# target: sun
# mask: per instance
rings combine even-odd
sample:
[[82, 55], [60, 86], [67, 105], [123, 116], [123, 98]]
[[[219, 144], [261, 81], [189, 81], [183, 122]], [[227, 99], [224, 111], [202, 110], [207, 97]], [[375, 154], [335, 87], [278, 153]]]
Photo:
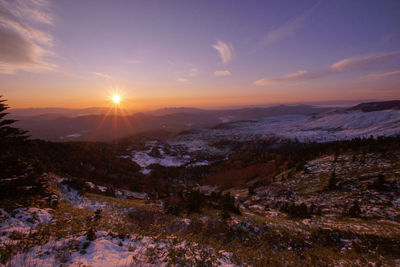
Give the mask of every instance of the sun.
[[119, 104], [121, 101], [121, 97], [118, 95], [113, 95], [112, 98], [113, 103], [115, 104]]

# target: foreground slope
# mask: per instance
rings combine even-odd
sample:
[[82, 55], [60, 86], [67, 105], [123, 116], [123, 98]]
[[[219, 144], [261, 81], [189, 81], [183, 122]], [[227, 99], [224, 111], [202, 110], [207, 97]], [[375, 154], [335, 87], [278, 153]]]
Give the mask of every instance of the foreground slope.
[[[17, 181], [15, 185], [25, 198], [11, 198], [1, 202], [1, 241], [0, 252], [2, 263], [11, 266], [57, 266], [61, 264], [68, 266], [85, 265], [96, 266], [165, 265], [248, 266], [283, 265], [293, 266], [328, 265], [357, 266], [374, 265], [395, 266], [400, 263], [400, 220], [400, 159], [398, 138], [383, 138], [378, 140], [371, 139], [336, 142], [329, 144], [293, 144], [275, 150], [263, 151], [257, 147], [245, 153], [239, 149], [225, 162], [215, 162], [210, 166], [182, 167], [165, 167], [159, 178], [157, 168], [147, 177], [148, 182], [158, 186], [141, 192], [134, 192], [119, 185], [95, 183], [91, 178], [77, 177], [60, 177], [53, 173], [41, 174], [35, 179], [21, 184], [26, 178], [20, 176], [1, 180], [3, 188]], [[235, 170], [237, 177], [226, 177], [232, 180], [245, 176], [232, 185], [223, 184], [220, 180], [208, 180], [207, 176]], [[249, 168], [257, 168], [261, 172], [250, 173]]]

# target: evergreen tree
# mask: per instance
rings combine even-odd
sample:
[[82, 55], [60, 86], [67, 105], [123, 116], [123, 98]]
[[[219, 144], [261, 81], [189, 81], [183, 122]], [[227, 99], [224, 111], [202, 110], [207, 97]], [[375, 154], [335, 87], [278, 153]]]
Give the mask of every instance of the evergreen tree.
[[5, 111], [9, 108], [4, 99], [0, 95], [0, 171], [0, 178], [6, 177], [10, 175], [18, 175], [25, 171], [24, 165], [21, 161], [18, 152], [20, 150], [21, 146], [27, 138], [26, 131], [10, 126], [17, 121], [10, 119], [6, 119], [5, 116], [9, 113]]
[[9, 147], [9, 145], [12, 145], [18, 143], [25, 140], [28, 136], [26, 134], [27, 132], [17, 128], [10, 126], [17, 121], [16, 120], [8, 119], [3, 118], [9, 113], [5, 111], [10, 108], [9, 107], [6, 103], [5, 105], [6, 100], [1, 98], [3, 97], [0, 94], [0, 148], [3, 149]]

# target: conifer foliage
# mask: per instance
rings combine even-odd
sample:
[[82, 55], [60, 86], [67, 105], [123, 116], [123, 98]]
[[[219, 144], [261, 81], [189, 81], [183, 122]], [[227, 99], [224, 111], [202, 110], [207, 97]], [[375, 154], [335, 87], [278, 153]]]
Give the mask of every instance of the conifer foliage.
[[15, 127], [11, 125], [17, 121], [15, 120], [5, 118], [8, 112], [6, 112], [9, 107], [5, 102], [7, 101], [0, 96], [0, 169], [1, 167], [0, 179], [12, 174], [18, 174], [18, 171], [22, 171], [21, 160], [19, 159], [18, 152], [20, 151], [21, 145], [23, 145], [28, 136], [26, 134], [27, 132]]
[[2, 149], [9, 146], [10, 145], [23, 141], [28, 137], [26, 134], [27, 132], [17, 128], [10, 126], [17, 121], [16, 120], [8, 119], [4, 117], [9, 113], [5, 111], [10, 108], [9, 107], [5, 102], [7, 101], [1, 97], [3, 96], [0, 95], [0, 145]]

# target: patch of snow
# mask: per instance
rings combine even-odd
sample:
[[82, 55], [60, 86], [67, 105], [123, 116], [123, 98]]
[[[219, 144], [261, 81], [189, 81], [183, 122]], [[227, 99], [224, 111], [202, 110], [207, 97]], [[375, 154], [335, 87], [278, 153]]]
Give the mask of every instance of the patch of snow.
[[102, 192], [106, 192], [107, 191], [107, 187], [103, 186], [97, 185], [97, 188]]
[[79, 208], [88, 208], [96, 210], [98, 209], [102, 209], [106, 208], [107, 204], [96, 201], [91, 200], [87, 198], [81, 196], [77, 190], [71, 188], [66, 185], [61, 185], [61, 189], [60, 192], [63, 198], [69, 202], [73, 205]]
[[209, 162], [206, 160], [203, 161], [195, 162], [187, 165], [187, 167], [203, 166], [209, 165]]
[[51, 209], [27, 208], [19, 208], [14, 210], [13, 210], [11, 214], [7, 212], [0, 208], [0, 243], [4, 244], [5, 241], [8, 240], [8, 237], [11, 233], [16, 232], [24, 234], [29, 234], [33, 230], [40, 224], [48, 224], [54, 216], [50, 213]]
[[140, 172], [145, 175], [147, 175], [151, 173], [151, 169], [149, 169], [143, 168], [145, 169], [141, 169]]
[[[140, 170], [144, 174], [148, 174], [150, 170], [148, 167], [153, 164], [157, 164], [168, 167], [179, 167], [187, 164], [187, 167], [208, 165], [209, 163], [207, 160], [194, 158], [190, 153], [200, 152], [205, 153], [206, 151], [213, 152], [209, 154], [213, 154], [218, 152], [213, 148], [205, 149], [206, 145], [203, 141], [199, 141], [193, 140], [189, 142], [180, 140], [180, 141], [173, 139], [166, 146], [156, 141], [150, 141], [146, 143], [146, 150], [131, 150], [131, 159], [144, 169]], [[158, 155], [152, 155], [152, 153], [157, 152], [158, 150]]]

